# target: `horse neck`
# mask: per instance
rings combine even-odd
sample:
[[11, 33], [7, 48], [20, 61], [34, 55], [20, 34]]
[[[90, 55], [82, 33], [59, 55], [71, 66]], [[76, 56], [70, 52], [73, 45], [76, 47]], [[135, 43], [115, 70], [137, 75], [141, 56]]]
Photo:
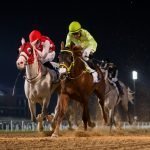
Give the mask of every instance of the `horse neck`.
[[45, 74], [46, 70], [46, 68], [39, 62], [37, 57], [34, 51], [34, 62], [32, 64], [28, 64], [26, 67], [26, 75], [27, 79], [33, 79], [38, 77], [44, 74]]
[[75, 57], [74, 64], [74, 65], [71, 70], [71, 74], [72, 76], [76, 76], [83, 72], [86, 68], [85, 69], [85, 65], [83, 61], [80, 57]]
[[33, 60], [35, 61], [31, 64], [28, 64], [26, 67], [26, 77], [29, 79], [31, 79], [35, 77], [39, 74], [40, 68], [40, 66], [37, 60]]

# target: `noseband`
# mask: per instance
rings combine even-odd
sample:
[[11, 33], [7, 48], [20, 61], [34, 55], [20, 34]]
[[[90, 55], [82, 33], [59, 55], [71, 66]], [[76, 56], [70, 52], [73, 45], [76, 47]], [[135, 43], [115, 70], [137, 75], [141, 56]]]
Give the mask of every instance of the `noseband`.
[[60, 67], [63, 67], [67, 69], [67, 73], [69, 74], [72, 67], [73, 65], [74, 67], [75, 62], [73, 52], [69, 50], [61, 50], [61, 52], [66, 52], [71, 53], [71, 54], [73, 58], [73, 60], [69, 67], [64, 63], [65, 62], [60, 63]]
[[[65, 62], [60, 63], [60, 67], [62, 67], [66, 68], [67, 72], [67, 74], [70, 74], [72, 67], [74, 67], [75, 63], [78, 57], [81, 61], [85, 62], [79, 57], [78, 56], [75, 60], [73, 52], [69, 50], [61, 50], [61, 52], [66, 52], [71, 53], [72, 57], [73, 57], [73, 61], [71, 63], [69, 67], [64, 63]], [[72, 79], [77, 79], [81, 77], [85, 72], [88, 72], [87, 68], [85, 66], [85, 70], [82, 71], [78, 76], [74, 77], [67, 76], [67, 78]]]

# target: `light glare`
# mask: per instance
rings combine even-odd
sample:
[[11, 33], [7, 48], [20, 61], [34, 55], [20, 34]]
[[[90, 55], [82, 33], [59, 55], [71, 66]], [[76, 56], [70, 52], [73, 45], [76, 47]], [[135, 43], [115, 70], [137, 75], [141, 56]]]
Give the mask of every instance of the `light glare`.
[[139, 77], [137, 75], [137, 71], [132, 71], [132, 76], [133, 80], [135, 80]]

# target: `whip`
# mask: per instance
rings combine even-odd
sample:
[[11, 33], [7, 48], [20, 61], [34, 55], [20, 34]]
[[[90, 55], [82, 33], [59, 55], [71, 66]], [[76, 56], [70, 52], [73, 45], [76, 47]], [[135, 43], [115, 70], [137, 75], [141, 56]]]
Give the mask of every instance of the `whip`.
[[21, 70], [18, 74], [16, 79], [15, 82], [12, 93], [12, 96], [14, 96], [16, 87], [16, 84], [20, 75], [21, 75]]

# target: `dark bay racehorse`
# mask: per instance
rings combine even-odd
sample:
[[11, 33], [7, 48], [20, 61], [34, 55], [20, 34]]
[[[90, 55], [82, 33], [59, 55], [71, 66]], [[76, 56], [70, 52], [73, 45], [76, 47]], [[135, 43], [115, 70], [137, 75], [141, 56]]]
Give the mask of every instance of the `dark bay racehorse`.
[[72, 46], [69, 50], [64, 50], [64, 46], [65, 45], [61, 44], [61, 50], [59, 58], [60, 67], [59, 70], [61, 81], [61, 92], [60, 96], [55, 112], [55, 116], [53, 122], [55, 126], [54, 128], [54, 132], [52, 136], [58, 136], [60, 124], [67, 110], [68, 103], [70, 99], [75, 100], [80, 102], [83, 108], [82, 120], [83, 120], [84, 125], [84, 129], [87, 130], [87, 125], [91, 126], [91, 127], [95, 126], [95, 124], [91, 122], [88, 107], [88, 102], [89, 98], [92, 93], [95, 93], [96, 95], [99, 99], [99, 103], [101, 106], [105, 123], [107, 123], [107, 118], [104, 110], [105, 90], [105, 81], [102, 73], [99, 68], [100, 67], [97, 67], [97, 71], [101, 79], [99, 83], [93, 83], [93, 78], [86, 68], [86, 66], [82, 58], [82, 50], [81, 48], [77, 48]]

